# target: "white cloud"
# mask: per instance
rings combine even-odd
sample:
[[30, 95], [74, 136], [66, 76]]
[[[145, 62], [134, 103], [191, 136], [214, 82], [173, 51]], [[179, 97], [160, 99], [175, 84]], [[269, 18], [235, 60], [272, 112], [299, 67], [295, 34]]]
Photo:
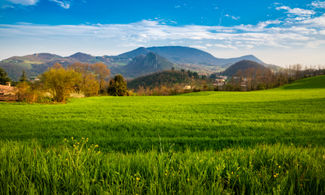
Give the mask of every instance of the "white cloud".
[[256, 25], [240, 25], [231, 27], [215, 26], [201, 26], [197, 25], [177, 26], [173, 26], [162, 24], [156, 21], [151, 21], [145, 20], [140, 22], [128, 24], [114, 24], [92, 25], [60, 25], [56, 26], [36, 25], [20, 24], [22, 25], [0, 25], [0, 37], [7, 37], [18, 36], [42, 39], [46, 40], [48, 38], [63, 39], [68, 38], [74, 40], [84, 40], [99, 39], [107, 42], [120, 40], [120, 44], [132, 42], [139, 45], [144, 44], [152, 45], [156, 43], [181, 42], [191, 45], [205, 44], [209, 43], [217, 47], [238, 48], [256, 48], [260, 47], [287, 48], [293, 47], [298, 43], [302, 43], [309, 41], [325, 40], [325, 37], [315, 37], [315, 35], [322, 35], [322, 31], [318, 27], [323, 24], [323, 17], [318, 17], [298, 23], [292, 26], [285, 27], [281, 26], [268, 26], [272, 24], [279, 24], [281, 21], [268, 21], [262, 22]]
[[26, 6], [34, 5], [39, 1], [37, 0], [6, 0], [8, 1], [15, 4], [25, 5]]
[[[302, 56], [304, 52], [309, 54], [300, 59], [309, 60], [317, 59], [316, 63], [320, 63], [325, 61], [325, 57], [318, 57], [315, 55], [324, 56], [320, 54], [325, 48], [325, 14], [320, 16], [304, 17], [300, 20], [276, 20], [262, 21], [255, 25], [238, 25], [229, 27], [221, 26], [214, 26], [192, 25], [180, 26], [168, 25], [162, 22], [149, 20], [144, 20], [139, 22], [127, 24], [108, 24], [86, 25], [46, 25], [24, 24], [8, 25], [0, 24], [0, 40], [3, 44], [0, 45], [0, 52], [2, 56], [9, 51], [16, 51], [21, 48], [25, 48], [27, 54], [34, 52], [51, 52], [63, 55], [67, 55], [81, 50], [85, 52], [97, 55], [114, 54], [129, 50], [139, 46], [174, 45], [194, 46], [215, 53], [218, 51], [228, 51], [237, 54], [261, 53], [262, 51], [278, 52], [286, 56], [286, 52], [291, 52], [290, 56], [294, 56], [292, 52], [298, 48]], [[281, 58], [277, 58], [273, 60], [279, 60], [272, 63], [278, 63]], [[267, 57], [268, 53], [262, 54]], [[292, 58], [293, 62], [298, 59]], [[10, 45], [11, 49], [6, 48]], [[225, 57], [219, 55], [216, 57]]]
[[232, 18], [232, 19], [237, 21], [238, 20], [240, 19], [239, 15], [238, 17], [227, 14], [224, 16], [227, 17]]
[[325, 14], [321, 15], [321, 16], [309, 19], [307, 19], [301, 22], [302, 23], [307, 24], [305, 25], [309, 25], [313, 27], [323, 28], [324, 30], [325, 26]]
[[65, 9], [69, 9], [71, 4], [71, 2], [70, 1], [58, 0], [50, 0], [56, 3], [61, 7]]
[[285, 13], [287, 13], [299, 16], [303, 16], [314, 15], [315, 13], [315, 11], [311, 10], [307, 10], [299, 8], [291, 8], [287, 6], [279, 6], [281, 7], [276, 7], [276, 10], [284, 10], [288, 11]]
[[312, 6], [316, 8], [320, 8], [325, 9], [325, 1], [315, 1], [311, 3], [311, 7]]

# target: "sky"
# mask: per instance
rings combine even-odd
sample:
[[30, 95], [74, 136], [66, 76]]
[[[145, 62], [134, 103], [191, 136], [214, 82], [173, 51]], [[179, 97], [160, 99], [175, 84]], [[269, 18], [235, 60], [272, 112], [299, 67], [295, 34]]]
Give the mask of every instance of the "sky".
[[312, 0], [221, 0], [86, 0], [0, 0], [0, 59], [11, 57], [43, 52], [54, 53], [65, 57], [77, 52], [82, 52], [97, 56], [106, 55], [116, 55], [139, 47], [162, 46], [188, 46], [204, 50], [219, 58], [235, 57], [252, 54], [267, 63], [283, 66], [295, 64], [314, 65], [325, 65], [325, 1]]

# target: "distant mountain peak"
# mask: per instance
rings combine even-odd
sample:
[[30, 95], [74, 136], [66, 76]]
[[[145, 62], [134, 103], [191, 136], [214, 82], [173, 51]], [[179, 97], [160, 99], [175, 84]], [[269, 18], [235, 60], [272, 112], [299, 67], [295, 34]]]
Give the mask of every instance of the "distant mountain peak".
[[96, 57], [89, 54], [84, 53], [80, 52], [78, 52], [74, 54], [68, 57], [78, 61], [83, 62], [93, 63], [97, 61]]
[[118, 57], [125, 58], [134, 58], [140, 55], [145, 55], [151, 51], [148, 50], [144, 47], [140, 47], [136, 49], [122, 54], [118, 55]]
[[130, 61], [128, 65], [124, 66], [119, 69], [122, 73], [124, 75], [129, 78], [132, 78], [140, 76], [159, 71], [171, 69], [175, 65], [169, 61], [165, 58], [153, 52], [147, 51], [149, 52], [145, 54], [141, 54], [135, 57]]
[[78, 52], [69, 56], [70, 57], [74, 58], [77, 57], [82, 57], [80, 56], [84, 57], [86, 56], [89, 57], [94, 57], [89, 54], [84, 53], [80, 52]]

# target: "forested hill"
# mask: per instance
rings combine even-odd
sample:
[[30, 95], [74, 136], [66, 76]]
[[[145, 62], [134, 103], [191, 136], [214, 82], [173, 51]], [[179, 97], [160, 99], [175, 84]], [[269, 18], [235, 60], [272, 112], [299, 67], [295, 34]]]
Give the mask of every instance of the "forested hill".
[[263, 70], [267, 69], [266, 67], [261, 64], [258, 63], [253, 61], [247, 60], [243, 60], [241, 61], [236, 63], [231, 66], [225, 70], [222, 74], [228, 76], [232, 76], [238, 72], [239, 71], [245, 72], [243, 71], [250, 69], [258, 70], [256, 69]]
[[142, 86], [142, 87], [147, 88], [151, 88], [164, 86], [168, 87], [172, 86], [176, 84], [186, 84], [190, 83], [192, 79], [198, 79], [199, 75], [195, 72], [187, 71], [172, 70], [168, 70], [166, 71], [158, 72], [148, 75], [140, 77], [137, 78], [129, 81], [127, 86], [131, 89], [137, 89]]

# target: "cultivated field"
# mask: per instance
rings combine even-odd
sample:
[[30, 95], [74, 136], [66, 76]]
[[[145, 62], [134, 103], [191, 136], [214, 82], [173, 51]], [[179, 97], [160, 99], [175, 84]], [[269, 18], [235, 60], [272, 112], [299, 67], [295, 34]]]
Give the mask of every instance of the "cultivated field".
[[26, 192], [83, 193], [98, 192], [131, 194], [162, 193], [207, 193], [211, 194], [226, 193], [325, 194], [325, 75], [302, 80], [277, 89], [251, 92], [204, 92], [187, 94], [180, 96], [156, 97], [97, 97], [72, 100], [66, 104], [44, 105], [40, 104], [0, 103], [0, 132], [1, 136], [0, 147], [0, 193], [15, 192], [19, 194]]

